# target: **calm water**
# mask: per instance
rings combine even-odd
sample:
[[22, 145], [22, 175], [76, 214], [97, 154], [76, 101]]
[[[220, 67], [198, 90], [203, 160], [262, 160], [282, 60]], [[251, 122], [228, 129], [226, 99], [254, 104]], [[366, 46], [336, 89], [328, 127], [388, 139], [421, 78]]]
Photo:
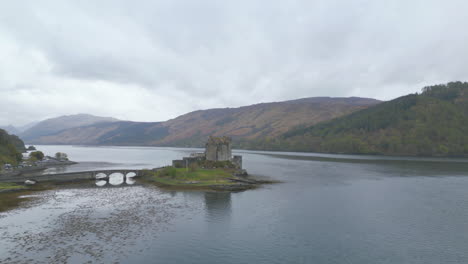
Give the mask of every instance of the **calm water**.
[[[97, 187], [93, 184], [38, 193], [38, 199], [18, 209], [0, 215], [0, 263], [43, 263], [58, 262], [83, 263], [87, 261], [106, 263], [117, 261], [121, 263], [405, 263], [468, 263], [468, 162], [464, 160], [413, 159], [397, 158], [384, 159], [364, 156], [319, 155], [294, 153], [240, 152], [244, 157], [244, 167], [252, 174], [265, 175], [285, 182], [239, 193], [193, 192], [170, 192], [138, 184], [115, 187]], [[38, 146], [50, 156], [59, 151], [68, 153], [70, 158], [82, 163], [65, 169], [69, 171], [99, 168], [149, 168], [169, 164], [172, 159], [179, 158], [194, 150], [163, 148]]]

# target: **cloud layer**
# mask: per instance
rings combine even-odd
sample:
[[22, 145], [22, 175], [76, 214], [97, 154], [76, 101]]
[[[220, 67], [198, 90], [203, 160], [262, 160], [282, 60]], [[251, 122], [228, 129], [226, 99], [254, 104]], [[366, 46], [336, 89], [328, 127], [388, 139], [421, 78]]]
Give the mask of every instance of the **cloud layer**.
[[468, 54], [466, 46], [468, 39], [467, 22], [465, 12], [468, 8], [467, 1], [382, 1], [294, 0], [290, 1], [260, 0], [219, 1], [215, 0], [128, 1], [118, 0], [86, 1], [18, 1], [3, 2], [0, 15], [0, 124], [23, 124], [31, 121], [64, 114], [87, 113], [141, 121], [162, 121], [190, 111], [218, 107], [232, 107], [267, 101], [275, 101], [314, 96], [357, 96], [387, 99], [418, 91], [424, 85], [467, 79]]

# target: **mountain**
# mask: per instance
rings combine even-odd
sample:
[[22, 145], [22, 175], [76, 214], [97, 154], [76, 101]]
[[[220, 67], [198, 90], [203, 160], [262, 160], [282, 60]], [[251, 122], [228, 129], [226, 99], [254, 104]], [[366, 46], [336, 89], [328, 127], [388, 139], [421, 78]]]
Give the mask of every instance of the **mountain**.
[[7, 125], [9, 126], [1, 126], [0, 129], [2, 129], [6, 131], [7, 133], [12, 134], [18, 135], [20, 132], [20, 130], [15, 127], [11, 125]]
[[21, 161], [22, 157], [22, 153], [21, 152], [25, 151], [25, 147], [23, 141], [14, 135], [10, 135], [4, 130], [0, 128], [0, 165], [7, 163], [16, 165], [17, 163]]
[[412, 94], [375, 105], [363, 110], [325, 122], [307, 127], [294, 129], [269, 142], [253, 142], [251, 148], [274, 149], [319, 152], [363, 154], [442, 156], [468, 156], [468, 83], [453, 82], [448, 84], [425, 87], [421, 94]]
[[32, 122], [21, 126], [16, 126], [10, 125], [4, 126], [0, 126], [0, 129], [2, 129], [6, 131], [6, 132], [10, 134], [19, 135], [23, 132], [40, 122]]
[[17, 126], [15, 127], [19, 132], [20, 133], [21, 133], [25, 131], [39, 123], [39, 121], [34, 121], [32, 122], [31, 122], [21, 126]]
[[356, 111], [381, 102], [374, 99], [352, 97], [346, 98], [314, 97], [288, 101], [256, 104], [237, 108], [230, 108], [203, 110], [192, 112], [167, 121], [163, 125], [169, 129], [169, 135], [155, 144], [161, 145], [192, 146], [203, 146], [209, 135], [220, 136], [231, 136], [235, 142], [242, 140], [250, 140], [254, 139], [276, 137], [295, 127], [311, 125]]
[[30, 143], [39, 144], [73, 144], [96, 145], [148, 145], [161, 139], [168, 135], [168, 129], [161, 124], [156, 122], [150, 123], [142, 122], [118, 121], [116, 122], [109, 122], [99, 123], [92, 125], [84, 126], [63, 130], [55, 134], [44, 136], [31, 140]]
[[20, 134], [21, 138], [22, 138], [26, 141], [34, 142], [38, 138], [42, 136], [50, 135], [68, 129], [83, 126], [101, 123], [106, 123], [115, 122], [119, 120], [114, 118], [108, 117], [100, 117], [87, 114], [77, 114], [75, 115], [62, 116], [58, 117], [49, 119], [39, 122], [31, 127]]
[[352, 97], [346, 98], [315, 97], [281, 102], [264, 103], [236, 108], [224, 108], [195, 111], [164, 122], [133, 122], [125, 121], [87, 125], [64, 130], [33, 138], [29, 138], [28, 142], [38, 144], [82, 144], [105, 145], [140, 145], [163, 146], [202, 146], [209, 135], [224, 135], [233, 137], [235, 142], [265, 138], [276, 137], [298, 126], [309, 126], [327, 120], [357, 111], [379, 103], [380, 101], [373, 99]]

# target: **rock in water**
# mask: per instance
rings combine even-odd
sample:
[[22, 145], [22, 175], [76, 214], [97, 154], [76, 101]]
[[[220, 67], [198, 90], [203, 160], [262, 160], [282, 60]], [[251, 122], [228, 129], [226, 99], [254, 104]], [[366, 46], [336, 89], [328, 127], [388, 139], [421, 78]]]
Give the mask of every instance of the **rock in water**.
[[35, 185], [37, 182], [38, 181], [32, 180], [26, 180], [24, 183], [27, 185]]

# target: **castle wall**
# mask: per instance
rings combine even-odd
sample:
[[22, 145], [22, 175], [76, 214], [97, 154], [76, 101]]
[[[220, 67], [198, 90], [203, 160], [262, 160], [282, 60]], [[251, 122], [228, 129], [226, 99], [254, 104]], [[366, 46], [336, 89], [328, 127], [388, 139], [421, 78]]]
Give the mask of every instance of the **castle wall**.
[[200, 157], [184, 157], [183, 159], [184, 163], [184, 167], [189, 167], [193, 164], [198, 164], [201, 159]]
[[217, 145], [207, 143], [205, 152], [206, 160], [215, 161], [217, 160]]
[[242, 169], [242, 156], [238, 155], [234, 155], [236, 156], [233, 156], [232, 162], [238, 169]]
[[205, 146], [205, 153], [192, 153], [189, 157], [185, 157], [181, 160], [173, 160], [173, 166], [179, 168], [184, 168], [189, 167], [193, 164], [199, 164], [206, 159], [206, 160], [211, 161], [230, 161], [238, 169], [242, 169], [242, 156], [238, 155], [232, 157], [231, 139], [227, 137], [210, 137], [208, 141]]
[[230, 144], [219, 144], [217, 150], [217, 160], [220, 161], [225, 161], [230, 160], [232, 156], [232, 152], [231, 149]]
[[172, 162], [172, 166], [176, 168], [184, 168], [189, 167], [193, 164], [197, 164], [204, 158], [202, 157], [185, 157], [181, 160], [173, 160]]
[[176, 168], [184, 168], [185, 166], [185, 162], [182, 160], [173, 160], [172, 162], [172, 166]]

